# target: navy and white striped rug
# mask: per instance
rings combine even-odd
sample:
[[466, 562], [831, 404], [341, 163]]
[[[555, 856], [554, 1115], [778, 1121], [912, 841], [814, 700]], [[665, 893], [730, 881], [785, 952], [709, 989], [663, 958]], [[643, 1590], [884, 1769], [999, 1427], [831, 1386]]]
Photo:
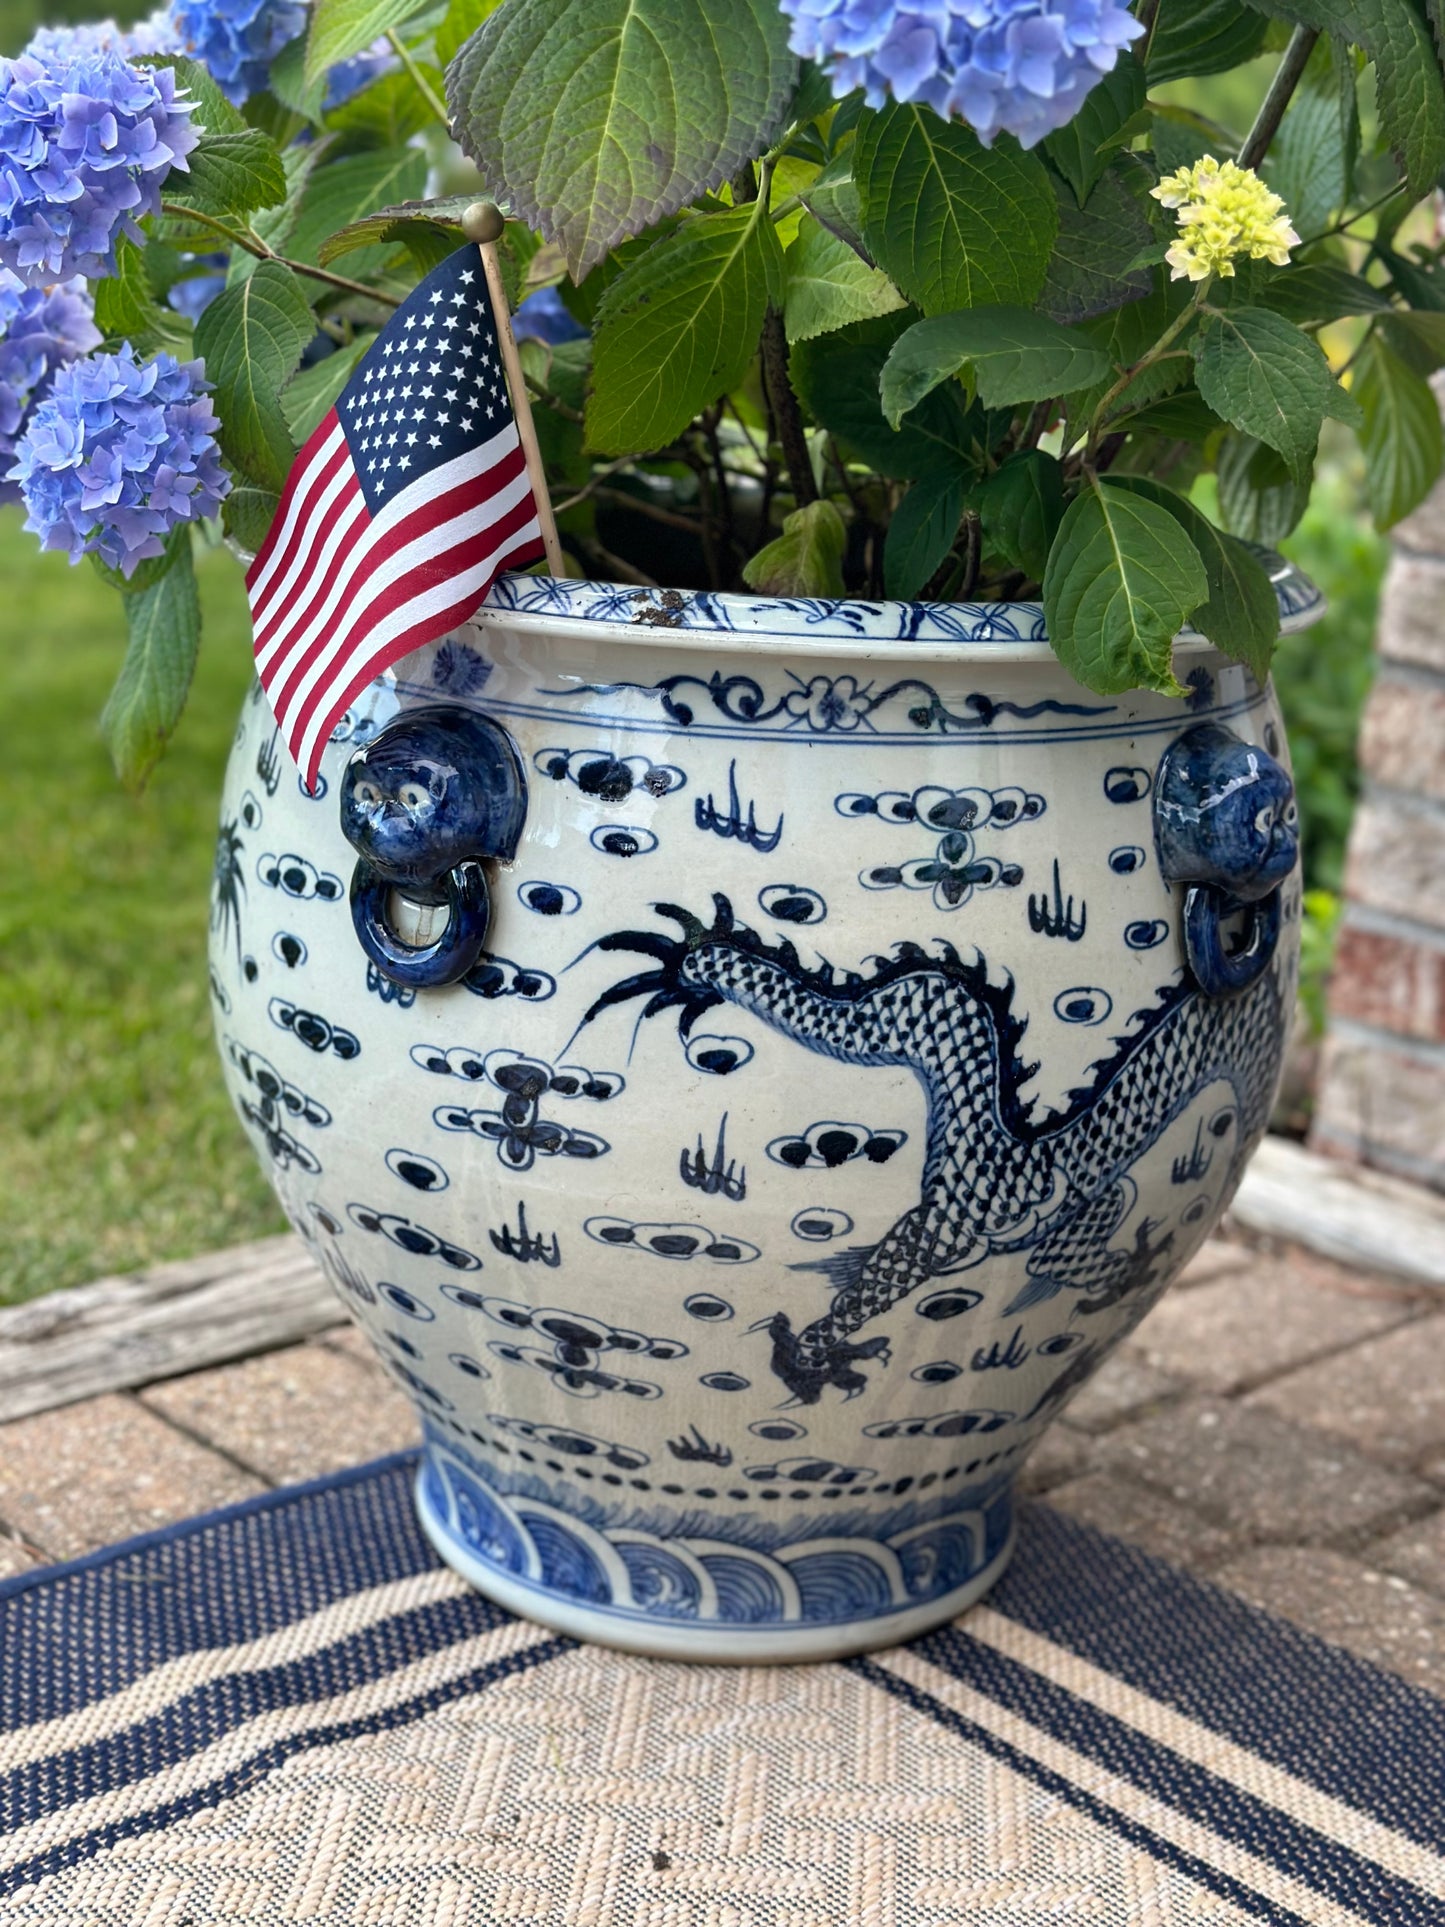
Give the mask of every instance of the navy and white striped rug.
[[1004, 1927], [1038, 1919], [1149, 1927], [1242, 1921], [1445, 1925], [1445, 1703], [1041, 1506], [1027, 1511], [1013, 1568], [985, 1606], [914, 1645], [844, 1664], [774, 1669], [687, 1667], [584, 1647], [499, 1611], [438, 1565], [411, 1513], [409, 1454], [235, 1507], [0, 1586], [0, 1922], [5, 1927], [212, 1927], [212, 1923], [308, 1923], [308, 1927], [756, 1927]]

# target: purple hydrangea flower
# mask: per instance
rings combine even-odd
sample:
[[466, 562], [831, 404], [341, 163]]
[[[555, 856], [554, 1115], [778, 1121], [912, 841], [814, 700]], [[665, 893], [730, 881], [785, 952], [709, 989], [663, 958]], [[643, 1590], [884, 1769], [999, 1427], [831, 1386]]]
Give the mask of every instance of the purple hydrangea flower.
[[122, 231], [138, 237], [137, 221], [159, 210], [161, 184], [173, 166], [182, 166], [200, 136], [189, 120], [195, 104], [177, 97], [175, 75], [167, 68], [149, 69], [129, 64], [115, 49], [90, 42], [85, 35], [45, 32], [17, 59], [0, 59], [0, 263], [28, 287], [41, 287], [79, 275], [93, 278], [114, 272], [116, 240]]
[[[16, 444], [34, 409], [47, 392], [56, 370], [99, 345], [101, 337], [94, 324], [92, 303], [82, 280], [47, 289], [24, 289], [13, 277], [0, 272], [0, 478], [14, 456]], [[17, 499], [17, 490], [0, 480], [0, 501]]]
[[202, 362], [181, 363], [164, 351], [141, 363], [128, 342], [117, 355], [94, 354], [60, 369], [21, 438], [7, 479], [18, 483], [28, 513], [25, 527], [41, 537], [42, 548], [66, 550], [73, 564], [90, 552], [129, 577], [142, 560], [162, 554], [165, 537], [178, 525], [214, 515], [231, 487], [215, 442], [218, 421], [209, 401]]
[[1071, 119], [1097, 81], [1114, 67], [1119, 52], [1145, 30], [1116, 0], [903, 0], [779, 0], [793, 24], [790, 43], [795, 53], [831, 65], [835, 97], [862, 88], [870, 108], [882, 107], [887, 97], [926, 103], [942, 116], [966, 119], [986, 146], [999, 131], [1009, 131], [1028, 148]]
[[172, 14], [183, 50], [205, 65], [229, 101], [238, 106], [266, 87], [269, 64], [281, 48], [300, 35], [306, 28], [307, 10], [298, 0], [174, 0]]

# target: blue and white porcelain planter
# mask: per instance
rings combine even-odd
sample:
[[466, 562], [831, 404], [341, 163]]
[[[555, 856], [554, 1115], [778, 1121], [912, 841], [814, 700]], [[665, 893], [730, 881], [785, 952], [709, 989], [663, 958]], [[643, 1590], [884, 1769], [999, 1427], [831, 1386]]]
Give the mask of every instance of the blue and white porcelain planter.
[[[507, 578], [468, 630], [410, 656], [342, 719], [308, 799], [258, 693], [246, 705], [226, 783], [213, 910], [213, 990], [229, 1088], [287, 1212], [416, 1406], [426, 1435], [420, 1517], [442, 1556], [497, 1601], [567, 1632], [650, 1653], [741, 1662], [836, 1656], [904, 1639], [954, 1615], [994, 1583], [1010, 1553], [1012, 1480], [1049, 1421], [1152, 1304], [1220, 1217], [1269, 1113], [1295, 981], [1299, 896], [1293, 811], [1273, 696], [1200, 641], [1180, 645], [1189, 701], [1083, 692], [1048, 651], [1037, 607], [783, 602]], [[432, 890], [392, 891], [398, 849], [455, 832], [467, 768], [490, 829]], [[408, 967], [463, 939], [464, 976], [439, 988], [396, 981]], [[1309, 619], [1311, 592], [1284, 574], [1286, 622]], [[435, 745], [452, 728], [456, 768]]]

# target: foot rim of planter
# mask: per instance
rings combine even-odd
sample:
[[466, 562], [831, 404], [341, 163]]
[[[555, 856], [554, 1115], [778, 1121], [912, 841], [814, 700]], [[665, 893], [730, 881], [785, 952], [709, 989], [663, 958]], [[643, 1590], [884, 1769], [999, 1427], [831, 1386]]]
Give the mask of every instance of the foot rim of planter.
[[1006, 1542], [986, 1567], [963, 1585], [924, 1603], [860, 1621], [803, 1625], [796, 1628], [692, 1625], [660, 1619], [649, 1621], [579, 1604], [486, 1563], [454, 1538], [429, 1505], [419, 1471], [414, 1494], [419, 1523], [442, 1561], [488, 1598], [511, 1613], [587, 1643], [655, 1658], [714, 1664], [778, 1664], [836, 1660], [909, 1642], [953, 1619], [980, 1600], [1002, 1577], [1015, 1549], [1016, 1525], [1011, 1519]]

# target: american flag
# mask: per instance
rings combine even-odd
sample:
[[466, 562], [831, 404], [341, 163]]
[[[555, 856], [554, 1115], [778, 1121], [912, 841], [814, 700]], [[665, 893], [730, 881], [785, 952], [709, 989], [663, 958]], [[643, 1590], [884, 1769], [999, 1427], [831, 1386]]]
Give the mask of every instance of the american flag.
[[469, 246], [452, 254], [419, 284], [372, 344], [331, 409], [296, 458], [268, 537], [247, 574], [258, 675], [309, 791], [332, 727], [358, 692], [400, 657], [470, 617], [504, 568], [525, 566], [544, 555], [538, 516], [503, 372], [496, 325], [478, 252]]

